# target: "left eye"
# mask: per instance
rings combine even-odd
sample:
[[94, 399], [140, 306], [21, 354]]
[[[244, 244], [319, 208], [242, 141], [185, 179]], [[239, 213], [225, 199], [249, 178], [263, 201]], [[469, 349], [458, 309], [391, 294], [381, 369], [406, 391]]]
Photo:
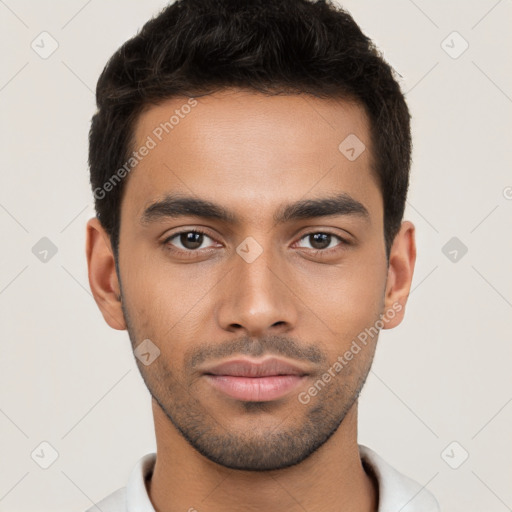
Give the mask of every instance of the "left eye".
[[323, 250], [333, 248], [340, 243], [332, 243], [337, 241], [342, 243], [346, 241], [337, 235], [321, 232], [317, 233], [311, 233], [304, 236], [299, 240], [306, 240], [310, 243], [310, 247], [306, 247], [316, 250]]

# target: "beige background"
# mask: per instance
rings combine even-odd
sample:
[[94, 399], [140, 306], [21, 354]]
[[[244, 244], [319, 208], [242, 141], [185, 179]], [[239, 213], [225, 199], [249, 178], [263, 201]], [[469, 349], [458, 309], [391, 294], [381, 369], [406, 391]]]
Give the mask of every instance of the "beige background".
[[[401, 76], [413, 117], [414, 163], [406, 217], [417, 227], [418, 259], [405, 321], [396, 329], [382, 332], [377, 355], [360, 402], [360, 442], [373, 448], [395, 467], [423, 484], [437, 496], [444, 511], [497, 512], [512, 510], [512, 390], [511, 381], [512, 337], [512, 164], [510, 136], [512, 131], [511, 1], [350, 0], [343, 3]], [[0, 271], [1, 350], [0, 355], [0, 511], [82, 511], [125, 483], [135, 461], [155, 447], [149, 396], [136, 367], [126, 332], [112, 331], [104, 322], [89, 291], [84, 248], [85, 223], [93, 214], [86, 159], [89, 122], [95, 108], [93, 90], [108, 56], [166, 3], [162, 1], [46, 1], [0, 0], [2, 63], [0, 71], [1, 151], [0, 225], [2, 236]], [[43, 30], [58, 42], [58, 49], [45, 60], [30, 47]], [[43, 263], [31, 250], [44, 236], [51, 240], [58, 252]], [[36, 464], [50, 461], [51, 448], [41, 442], [48, 442], [59, 456], [47, 470]], [[453, 236], [460, 240], [456, 262], [451, 244], [442, 250]], [[469, 251], [461, 257], [462, 243]]]

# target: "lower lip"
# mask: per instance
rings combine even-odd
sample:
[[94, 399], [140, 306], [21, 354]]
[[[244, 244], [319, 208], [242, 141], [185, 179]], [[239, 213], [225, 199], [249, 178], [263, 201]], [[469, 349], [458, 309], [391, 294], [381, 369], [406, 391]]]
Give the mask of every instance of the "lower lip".
[[232, 398], [245, 401], [258, 401], [256, 402], [271, 401], [280, 398], [299, 386], [306, 376], [292, 375], [287, 375], [260, 377], [244, 377], [224, 375], [205, 375], [210, 383], [216, 388]]

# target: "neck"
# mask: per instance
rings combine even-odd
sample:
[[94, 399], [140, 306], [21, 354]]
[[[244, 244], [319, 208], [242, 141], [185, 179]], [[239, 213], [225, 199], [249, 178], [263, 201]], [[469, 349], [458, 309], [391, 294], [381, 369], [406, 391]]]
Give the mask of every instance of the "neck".
[[157, 446], [157, 457], [153, 474], [147, 485], [149, 497], [157, 512], [193, 511], [208, 512], [222, 512], [226, 510], [234, 512], [250, 510], [256, 512], [279, 512], [286, 510], [292, 512], [318, 512], [322, 511], [345, 512], [376, 512], [378, 497], [376, 482], [365, 472], [361, 462], [357, 442], [357, 400], [353, 405], [340, 426], [327, 442], [301, 463], [284, 469], [268, 471], [243, 471], [226, 468], [209, 460], [197, 452], [178, 432], [153, 399], [153, 409]]

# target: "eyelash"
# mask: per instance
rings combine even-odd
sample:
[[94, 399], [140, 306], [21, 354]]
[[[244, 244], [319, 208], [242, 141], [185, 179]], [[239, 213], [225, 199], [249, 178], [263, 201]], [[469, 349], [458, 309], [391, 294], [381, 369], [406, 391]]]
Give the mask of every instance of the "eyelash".
[[[185, 255], [192, 258], [196, 257], [201, 251], [205, 251], [214, 248], [189, 250], [181, 249], [173, 247], [170, 243], [171, 240], [183, 234], [190, 233], [198, 233], [214, 240], [209, 234], [202, 230], [197, 228], [189, 229], [174, 233], [165, 239], [162, 243], [168, 251], [181, 255]], [[334, 247], [327, 249], [308, 249], [309, 253], [315, 256], [319, 255], [321, 256], [330, 255], [332, 251], [338, 251], [341, 247], [339, 246], [346, 246], [351, 245], [351, 242], [337, 234], [335, 234], [329, 231], [322, 231], [313, 231], [303, 234], [299, 239], [299, 241], [309, 236], [316, 234], [326, 234], [338, 239], [340, 243]]]

